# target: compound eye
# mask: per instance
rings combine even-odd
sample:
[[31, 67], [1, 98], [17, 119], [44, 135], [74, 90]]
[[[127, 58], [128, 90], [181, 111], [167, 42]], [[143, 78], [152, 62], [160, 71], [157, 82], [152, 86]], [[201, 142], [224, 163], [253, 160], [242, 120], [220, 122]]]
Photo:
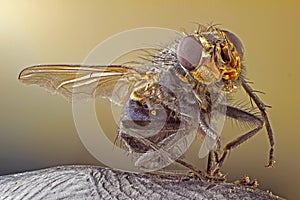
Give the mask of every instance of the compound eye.
[[226, 34], [226, 35], [229, 41], [231, 41], [235, 47], [235, 48], [239, 54], [240, 58], [243, 58], [244, 52], [244, 47], [240, 39], [233, 33], [229, 31], [225, 30], [222, 31]]
[[178, 62], [186, 69], [188, 70], [192, 70], [196, 68], [198, 65], [200, 61], [202, 54], [202, 47], [199, 41], [196, 40], [195, 37], [191, 36], [186, 36], [188, 37], [185, 37], [179, 42], [176, 53], [177, 55]]

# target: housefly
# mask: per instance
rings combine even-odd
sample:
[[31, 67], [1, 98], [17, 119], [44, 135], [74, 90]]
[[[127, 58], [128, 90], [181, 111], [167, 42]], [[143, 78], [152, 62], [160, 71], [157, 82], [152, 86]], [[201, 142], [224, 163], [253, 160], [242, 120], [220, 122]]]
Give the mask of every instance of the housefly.
[[[123, 106], [123, 112], [120, 119], [118, 135], [132, 154], [138, 155], [135, 164], [138, 168], [147, 171], [157, 170], [167, 166], [173, 162], [177, 162], [191, 170], [201, 178], [223, 178], [220, 170], [229, 152], [253, 136], [264, 127], [267, 131], [270, 144], [269, 161], [267, 167], [273, 166], [274, 160], [274, 145], [273, 134], [266, 111], [267, 106], [263, 103], [249, 84], [245, 77], [245, 69], [242, 62], [244, 57], [244, 47], [240, 39], [233, 33], [213, 25], [199, 25], [198, 29], [190, 34], [183, 34], [181, 38], [168, 47], [160, 49], [142, 62], [134, 62], [122, 65], [67, 65], [63, 64], [37, 65], [26, 68], [19, 74], [19, 80], [26, 84], [36, 84], [53, 93], [59, 93], [71, 101], [78, 99], [84, 99], [101, 97], [110, 99], [113, 103]], [[223, 127], [219, 126], [225, 116], [241, 122], [246, 122], [252, 125], [250, 130], [225, 145], [221, 148], [220, 133]], [[208, 155], [208, 159], [206, 172], [202, 172], [183, 160], [182, 156], [198, 133], [205, 138], [199, 153], [199, 158]], [[259, 110], [259, 114], [228, 104], [225, 100], [240, 86], [250, 98], [253, 106]]]

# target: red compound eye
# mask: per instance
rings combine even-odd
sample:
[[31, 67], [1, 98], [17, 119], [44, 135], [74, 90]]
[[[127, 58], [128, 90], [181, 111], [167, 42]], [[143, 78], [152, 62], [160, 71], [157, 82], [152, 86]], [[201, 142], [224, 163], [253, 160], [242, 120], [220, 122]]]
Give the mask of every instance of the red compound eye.
[[226, 34], [226, 35], [229, 41], [232, 42], [235, 47], [235, 48], [239, 54], [240, 58], [243, 58], [244, 52], [244, 47], [240, 39], [233, 33], [229, 31], [225, 30], [222, 31]]
[[186, 36], [188, 37], [185, 37], [179, 42], [176, 53], [177, 55], [178, 62], [186, 69], [188, 70], [192, 70], [196, 68], [198, 65], [200, 61], [202, 54], [202, 47], [199, 41], [196, 40], [195, 37], [191, 36]]

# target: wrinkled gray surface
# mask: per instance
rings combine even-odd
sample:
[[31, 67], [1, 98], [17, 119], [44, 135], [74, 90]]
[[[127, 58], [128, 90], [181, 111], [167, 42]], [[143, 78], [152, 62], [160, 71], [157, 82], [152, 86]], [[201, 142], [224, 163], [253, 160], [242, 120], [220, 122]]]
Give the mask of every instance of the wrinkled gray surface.
[[61, 166], [30, 172], [21, 173], [13, 175], [0, 176], [0, 199], [11, 199], [15, 200], [20, 199], [282, 199], [267, 192], [251, 187], [243, 187], [228, 183], [217, 184], [213, 186], [209, 183], [199, 181], [193, 179], [187, 180], [183, 180], [172, 178], [164, 178], [154, 175], [137, 174], [114, 170], [91, 166]]

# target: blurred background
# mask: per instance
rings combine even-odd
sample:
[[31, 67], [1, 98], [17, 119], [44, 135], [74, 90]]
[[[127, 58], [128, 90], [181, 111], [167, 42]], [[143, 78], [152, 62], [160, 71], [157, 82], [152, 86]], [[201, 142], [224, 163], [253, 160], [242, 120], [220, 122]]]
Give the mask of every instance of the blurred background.
[[[129, 29], [153, 26], [180, 30], [184, 29], [191, 31], [196, 26], [190, 22], [208, 23], [212, 22], [222, 24], [223, 28], [231, 30], [237, 34], [242, 40], [246, 50], [245, 61], [247, 68], [247, 77], [255, 83], [254, 88], [266, 92], [266, 95], [260, 95], [265, 102], [274, 108], [268, 110], [274, 131], [276, 144], [275, 148], [276, 164], [274, 169], [267, 169], [263, 166], [267, 163], [269, 146], [265, 130], [260, 131], [255, 137], [237, 149], [232, 151], [223, 169], [227, 173], [230, 180], [238, 179], [246, 175], [259, 180], [260, 188], [271, 191], [276, 194], [289, 199], [299, 199], [300, 195], [298, 191], [300, 183], [299, 165], [300, 159], [298, 154], [300, 149], [299, 141], [300, 103], [300, 97], [298, 84], [300, 68], [297, 60], [300, 54], [300, 42], [298, 38], [300, 34], [300, 3], [292, 0], [282, 1], [248, 1], [249, 3], [238, 1], [173, 1], [114, 1], [89, 1], [47, 1], [31, 0], [25, 1], [7, 0], [0, 0], [0, 135], [0, 175], [10, 174], [60, 165], [75, 164], [102, 165], [101, 163], [91, 156], [81, 143], [75, 128], [72, 115], [72, 106], [60, 96], [51, 95], [39, 87], [23, 85], [17, 81], [18, 74], [24, 67], [35, 64], [56, 63], [82, 63], [86, 56], [98, 43], [115, 34]], [[222, 134], [222, 138], [226, 141], [240, 134], [240, 130], [229, 124]], [[204, 167], [205, 161], [197, 158], [197, 149], [193, 154], [187, 156], [189, 160]], [[116, 133], [112, 130], [113, 139]]]

